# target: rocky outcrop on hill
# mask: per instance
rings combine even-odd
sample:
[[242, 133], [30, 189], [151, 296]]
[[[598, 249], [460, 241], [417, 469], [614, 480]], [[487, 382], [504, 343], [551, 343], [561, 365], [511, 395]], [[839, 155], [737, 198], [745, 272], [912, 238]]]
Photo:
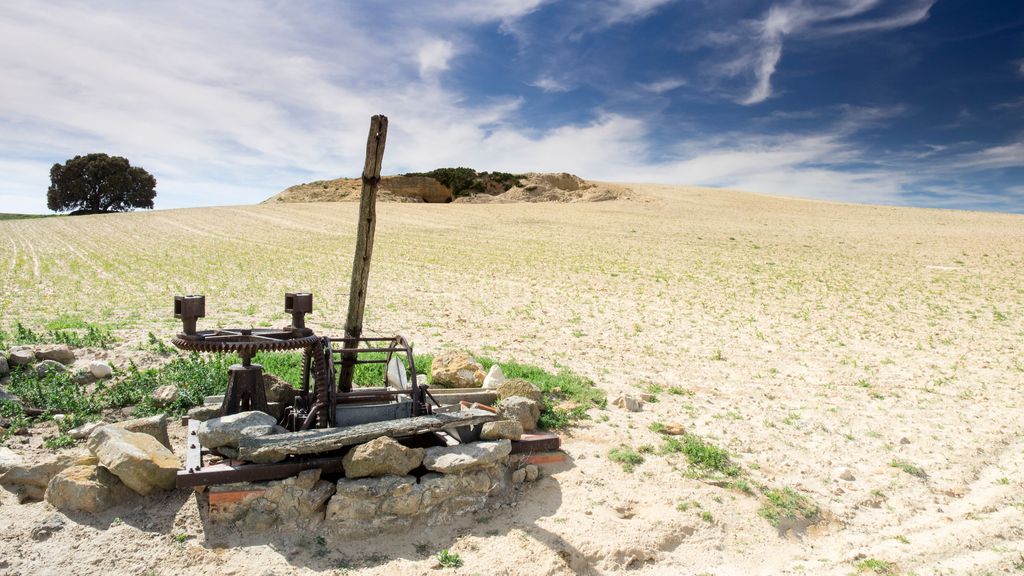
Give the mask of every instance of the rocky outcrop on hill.
[[[594, 202], [619, 199], [629, 199], [633, 192], [628, 187], [590, 182], [570, 173], [530, 173], [516, 176], [515, 185], [508, 188], [514, 181], [503, 184], [484, 177], [489, 173], [480, 173], [481, 183], [476, 189], [460, 191], [456, 196], [449, 188], [433, 177], [421, 175], [391, 176], [382, 178], [378, 194], [379, 201], [445, 203], [451, 202], [476, 203], [557, 202]], [[293, 186], [266, 200], [264, 204], [318, 202], [358, 201], [361, 193], [361, 179], [342, 179], [324, 180]]]
[[[286, 203], [356, 201], [360, 198], [362, 184], [361, 179], [338, 178], [340, 179], [317, 181], [293, 186], [264, 201], [263, 204]], [[378, 199], [382, 201], [442, 203], [452, 202], [452, 191], [433, 178], [422, 176], [391, 176], [382, 178], [378, 191]]]

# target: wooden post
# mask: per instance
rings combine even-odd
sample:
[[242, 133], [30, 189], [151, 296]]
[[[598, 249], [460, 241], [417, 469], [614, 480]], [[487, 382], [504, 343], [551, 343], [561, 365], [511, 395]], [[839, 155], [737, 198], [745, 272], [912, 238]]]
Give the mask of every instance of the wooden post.
[[[353, 340], [344, 342], [344, 348], [356, 348], [359, 343], [355, 340], [361, 336], [366, 296], [375, 229], [375, 205], [387, 132], [388, 120], [385, 115], [375, 115], [371, 119], [362, 178], [362, 189], [360, 201], [359, 218], [356, 246], [353, 264], [347, 318], [345, 326], [345, 337]], [[339, 377], [339, 388], [342, 393], [351, 391], [356, 352], [342, 354], [342, 364]]]

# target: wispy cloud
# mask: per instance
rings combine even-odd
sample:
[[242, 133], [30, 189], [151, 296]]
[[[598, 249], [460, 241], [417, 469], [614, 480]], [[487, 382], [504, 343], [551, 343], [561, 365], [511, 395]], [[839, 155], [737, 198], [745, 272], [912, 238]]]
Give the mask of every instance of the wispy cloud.
[[786, 39], [790, 37], [823, 37], [885, 31], [908, 27], [925, 20], [936, 0], [911, 0], [895, 10], [881, 11], [879, 0], [828, 0], [811, 3], [797, 1], [773, 4], [762, 19], [742, 22], [736, 31], [712, 32], [705, 36], [705, 43], [721, 46], [731, 46], [739, 54], [718, 67], [720, 73], [727, 76], [750, 75], [755, 82], [737, 102], [746, 105], [759, 104], [773, 95], [772, 79], [782, 58]]
[[666, 93], [681, 87], [687, 84], [686, 80], [681, 78], [667, 78], [651, 82], [639, 84], [639, 88], [645, 91], [657, 94]]
[[549, 75], [542, 75], [529, 84], [545, 92], [554, 93], [569, 92], [573, 87], [564, 80], [557, 79]]

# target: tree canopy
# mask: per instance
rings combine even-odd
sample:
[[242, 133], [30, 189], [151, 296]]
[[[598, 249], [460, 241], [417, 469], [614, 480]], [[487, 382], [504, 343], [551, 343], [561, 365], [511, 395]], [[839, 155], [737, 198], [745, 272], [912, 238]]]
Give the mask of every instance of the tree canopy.
[[51, 183], [47, 193], [47, 204], [49, 209], [59, 212], [72, 211], [76, 213], [97, 213], [127, 211], [137, 208], [152, 209], [154, 205], [156, 179], [142, 167], [132, 167], [126, 158], [99, 153], [74, 157], [63, 164], [55, 163], [50, 171]]

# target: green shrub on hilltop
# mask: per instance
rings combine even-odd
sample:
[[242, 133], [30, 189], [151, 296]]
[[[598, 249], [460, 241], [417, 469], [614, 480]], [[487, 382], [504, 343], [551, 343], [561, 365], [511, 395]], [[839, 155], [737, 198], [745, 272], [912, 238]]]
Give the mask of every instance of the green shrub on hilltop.
[[429, 172], [403, 174], [403, 176], [420, 177], [429, 177], [436, 180], [451, 190], [454, 197], [465, 196], [476, 193], [484, 193], [487, 189], [489, 184], [496, 183], [505, 191], [515, 186], [520, 186], [523, 175], [501, 172], [477, 172], [470, 168], [458, 167], [456, 168], [439, 168]]

